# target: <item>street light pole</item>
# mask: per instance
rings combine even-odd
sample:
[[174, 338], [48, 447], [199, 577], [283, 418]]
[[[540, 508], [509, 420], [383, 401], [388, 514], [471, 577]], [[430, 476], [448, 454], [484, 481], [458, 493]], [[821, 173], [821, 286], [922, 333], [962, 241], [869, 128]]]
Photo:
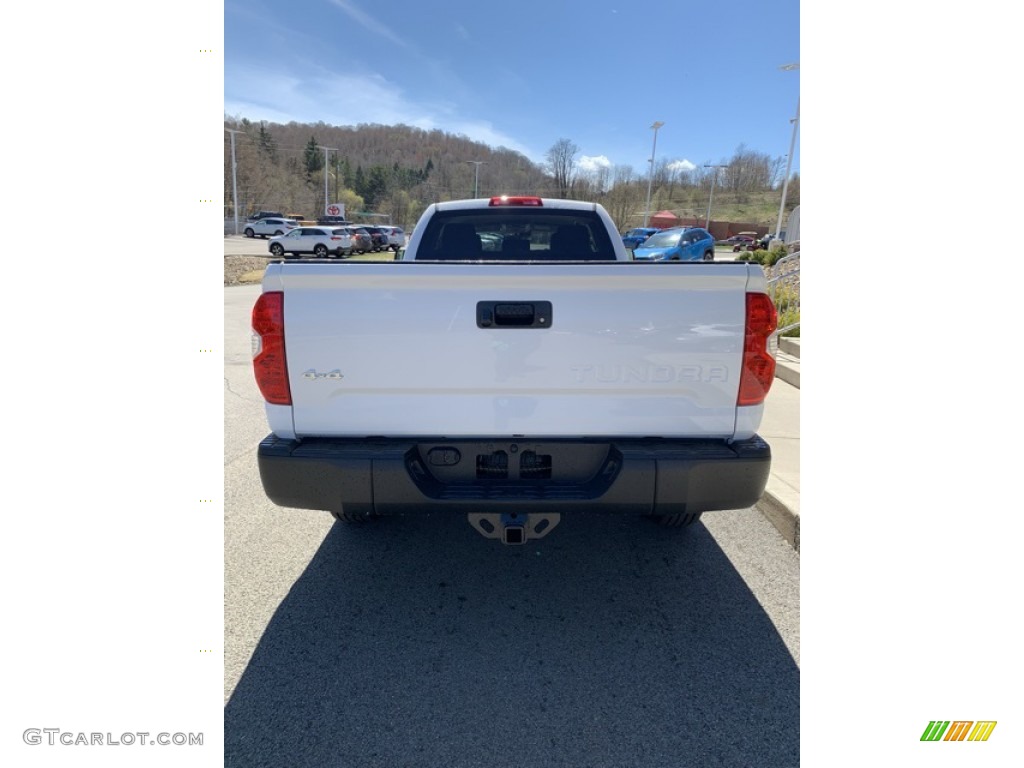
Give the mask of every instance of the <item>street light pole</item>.
[[468, 164], [472, 164], [475, 165], [474, 197], [474, 198], [478, 198], [478, 189], [479, 171], [480, 165], [485, 164], [487, 161], [464, 161]]
[[[799, 116], [800, 100], [798, 95], [798, 100], [796, 110], [796, 116], [790, 121], [793, 125], [793, 128], [786, 169], [786, 173], [783, 186], [782, 196], [775, 235], [776, 240], [780, 238], [782, 220], [788, 188], [790, 174], [796, 139], [799, 120]], [[791, 71], [799, 69], [799, 63], [794, 63], [785, 65], [779, 68], [784, 71]]]
[[714, 174], [712, 178], [712, 182], [707, 213], [705, 226], [705, 230], [709, 228], [713, 197], [714, 188], [716, 183], [719, 170], [728, 166], [720, 165], [715, 165], [705, 164], [704, 167], [714, 169]]
[[232, 184], [234, 225], [235, 235], [239, 235], [238, 203], [237, 205], [237, 168], [235, 150], [235, 134], [244, 132], [230, 129], [224, 129], [230, 134], [231, 142], [232, 164]]
[[652, 147], [652, 154], [649, 161], [650, 165], [650, 170], [646, 204], [644, 216], [643, 227], [647, 228], [649, 219], [653, 176], [655, 152], [656, 148], [657, 132], [665, 123], [657, 121], [650, 126], [654, 131], [654, 137]]

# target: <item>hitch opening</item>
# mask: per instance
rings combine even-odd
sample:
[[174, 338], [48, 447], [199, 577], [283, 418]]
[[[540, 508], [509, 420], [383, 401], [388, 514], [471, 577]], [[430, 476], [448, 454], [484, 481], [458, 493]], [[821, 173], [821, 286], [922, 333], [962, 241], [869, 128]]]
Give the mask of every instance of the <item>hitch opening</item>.
[[522, 545], [528, 541], [544, 537], [559, 524], [561, 515], [557, 513], [513, 513], [467, 513], [467, 520], [474, 529], [486, 538], [499, 539], [506, 545]]

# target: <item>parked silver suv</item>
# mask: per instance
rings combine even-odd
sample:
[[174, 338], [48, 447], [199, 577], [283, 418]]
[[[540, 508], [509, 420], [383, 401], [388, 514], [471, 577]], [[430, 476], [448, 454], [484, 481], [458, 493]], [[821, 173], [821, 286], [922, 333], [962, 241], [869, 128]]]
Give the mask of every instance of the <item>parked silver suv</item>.
[[405, 247], [407, 243], [407, 239], [406, 235], [401, 227], [387, 225], [379, 228], [386, 233], [388, 240], [388, 247], [396, 252]]
[[251, 238], [258, 236], [264, 238], [281, 235], [298, 226], [297, 221], [291, 219], [277, 218], [267, 218], [256, 221], [247, 222], [244, 231], [245, 236]]

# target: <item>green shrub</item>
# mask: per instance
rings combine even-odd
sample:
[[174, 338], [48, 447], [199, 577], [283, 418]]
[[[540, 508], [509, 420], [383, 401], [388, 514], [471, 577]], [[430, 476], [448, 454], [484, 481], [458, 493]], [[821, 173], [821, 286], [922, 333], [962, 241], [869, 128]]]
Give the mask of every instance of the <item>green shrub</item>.
[[762, 255], [761, 263], [765, 266], [771, 267], [788, 254], [785, 246], [781, 246], [775, 248], [768, 252], [760, 251]]

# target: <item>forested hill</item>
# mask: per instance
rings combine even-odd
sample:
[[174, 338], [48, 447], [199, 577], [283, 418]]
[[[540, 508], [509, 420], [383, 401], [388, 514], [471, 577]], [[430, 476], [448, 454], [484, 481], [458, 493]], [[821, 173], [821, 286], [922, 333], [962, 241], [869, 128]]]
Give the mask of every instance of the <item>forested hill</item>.
[[[622, 228], [634, 224], [643, 214], [647, 184], [646, 167], [641, 174], [624, 165], [584, 174], [578, 167], [578, 149], [570, 139], [558, 139], [548, 151], [545, 164], [536, 164], [520, 153], [503, 147], [494, 148], [461, 135], [400, 125], [335, 126], [322, 123], [256, 123], [243, 118], [225, 117], [225, 131], [235, 131], [234, 163], [240, 216], [263, 208], [315, 217], [331, 202], [343, 202], [348, 213], [371, 212], [389, 215], [393, 223], [411, 226], [429, 202], [472, 197], [478, 183], [478, 195], [524, 194], [601, 200]], [[718, 176], [715, 198], [728, 206], [737, 197], [755, 199], [778, 187], [781, 160], [740, 147]], [[674, 209], [681, 215], [707, 204], [710, 182], [709, 171], [701, 167], [686, 167], [669, 157], [656, 163], [651, 210]], [[225, 218], [233, 216], [233, 168], [230, 135], [225, 132]], [[798, 182], [792, 205], [799, 201]]]

